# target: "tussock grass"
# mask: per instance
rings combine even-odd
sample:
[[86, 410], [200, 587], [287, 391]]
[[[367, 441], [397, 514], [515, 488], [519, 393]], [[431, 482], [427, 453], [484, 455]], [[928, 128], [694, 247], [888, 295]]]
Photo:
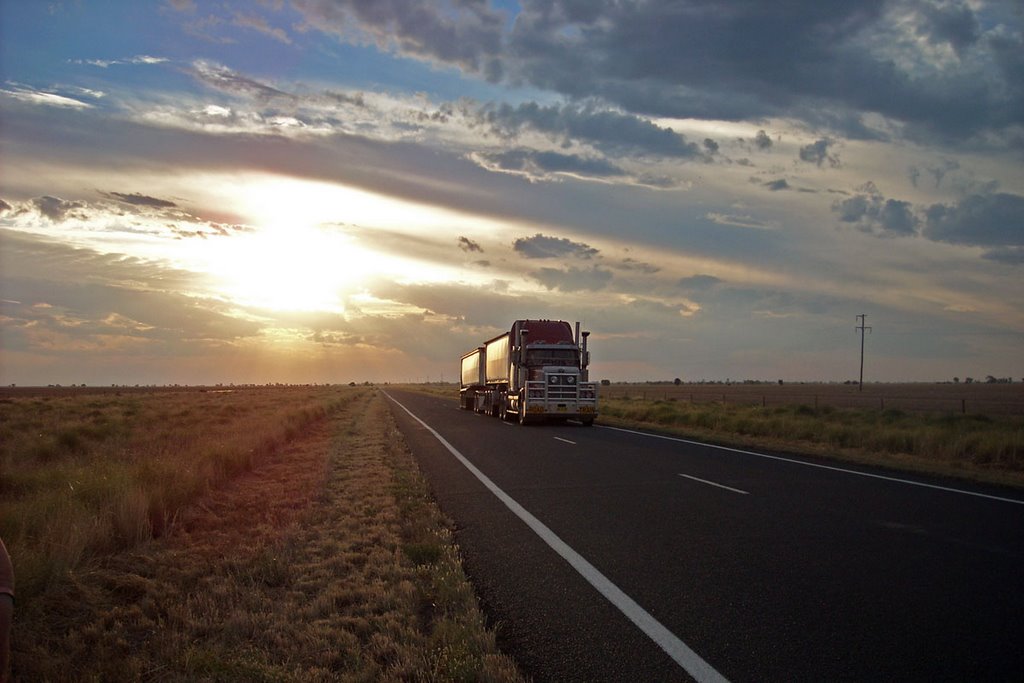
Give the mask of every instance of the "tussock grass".
[[745, 445], [765, 445], [900, 467], [1019, 485], [1024, 485], [1024, 419], [1013, 416], [908, 413], [900, 410], [839, 409], [828, 406], [817, 408], [808, 405], [762, 406], [619, 398], [603, 400], [600, 409], [602, 422], [654, 427], [692, 436]]
[[5, 398], [0, 404], [0, 533], [18, 561], [19, 599], [29, 599], [91, 557], [125, 549], [164, 533], [184, 506], [243, 471], [250, 470], [265, 457], [325, 417], [338, 398], [337, 390], [297, 388], [250, 388], [227, 392], [198, 392], [73, 395]]
[[[498, 652], [462, 570], [449, 523], [436, 508], [381, 395], [363, 387], [326, 394], [327, 418], [285, 423], [298, 427], [296, 436], [180, 509], [163, 535], [133, 542], [126, 540], [106, 554], [91, 550], [60, 577], [29, 597], [20, 595], [12, 661], [16, 680], [317, 681], [522, 681], [513, 663]], [[225, 412], [208, 405], [185, 416], [171, 409], [171, 417], [219, 424]], [[238, 406], [231, 416], [270, 423], [257, 401]], [[190, 445], [207, 456], [221, 451], [198, 438]], [[142, 503], [136, 488], [121, 498], [129, 509]], [[284, 440], [281, 423], [271, 432]], [[16, 572], [22, 559], [15, 553]]]

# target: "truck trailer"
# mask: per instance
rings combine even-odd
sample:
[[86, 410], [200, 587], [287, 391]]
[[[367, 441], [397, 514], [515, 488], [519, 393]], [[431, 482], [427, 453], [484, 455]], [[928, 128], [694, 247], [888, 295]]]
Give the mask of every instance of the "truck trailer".
[[576, 322], [575, 333], [568, 322], [547, 320], [516, 320], [509, 331], [489, 340], [461, 357], [460, 408], [525, 423], [552, 420], [576, 419], [586, 426], [592, 425], [597, 415], [597, 386], [589, 380], [590, 355], [586, 345], [590, 332], [580, 330], [580, 323]]

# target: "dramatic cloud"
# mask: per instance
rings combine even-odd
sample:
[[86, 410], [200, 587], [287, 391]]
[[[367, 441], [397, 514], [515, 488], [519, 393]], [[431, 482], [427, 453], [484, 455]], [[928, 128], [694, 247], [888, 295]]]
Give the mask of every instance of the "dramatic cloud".
[[[372, 3], [302, 0], [295, 3], [310, 24], [350, 42], [373, 40], [378, 46], [417, 58], [452, 64], [495, 81], [503, 77], [574, 98], [600, 97], [629, 111], [680, 118], [701, 117], [734, 120], [797, 113], [814, 122], [823, 110], [833, 110], [835, 124], [863, 129], [862, 112], [876, 112], [891, 119], [957, 136], [972, 135], [984, 129], [1005, 130], [1024, 121], [1024, 90], [1019, 86], [1024, 38], [1000, 27], [1000, 12], [1010, 20], [1010, 8], [992, 4], [986, 30], [978, 19], [979, 6], [954, 3], [936, 4], [904, 0], [850, 3], [802, 1], [783, 5], [747, 4], [725, 7], [717, 3], [580, 3], [567, 0], [526, 0], [510, 31], [505, 30], [505, 17], [482, 2], [432, 6], [406, 1]], [[936, 63], [933, 52], [948, 45], [960, 58]], [[1002, 67], [992, 78], [976, 78], [981, 67], [994, 62]]]
[[988, 259], [1009, 263], [1020, 263], [1024, 245], [1024, 196], [1004, 193], [989, 195], [972, 195], [953, 205], [934, 204], [925, 209], [925, 225], [922, 232], [925, 237], [936, 241], [992, 248], [985, 254]]
[[368, 37], [382, 49], [393, 50], [422, 59], [456, 65], [473, 72], [481, 73], [491, 80], [498, 80], [503, 73], [499, 54], [504, 43], [503, 29], [506, 19], [502, 13], [492, 10], [485, 2], [458, 2], [450, 4], [427, 4], [413, 0], [391, 0], [387, 2], [362, 2], [355, 0], [294, 0], [293, 4], [313, 26], [351, 42], [362, 42]]
[[526, 129], [550, 135], [565, 145], [575, 142], [590, 144], [611, 156], [642, 156], [647, 155], [687, 159], [701, 157], [702, 153], [697, 145], [686, 140], [685, 136], [640, 117], [604, 109], [569, 105], [544, 107], [532, 102], [513, 107], [505, 104], [483, 108], [481, 118], [489, 124], [495, 132], [508, 137], [518, 136]]
[[[0, 3], [6, 38], [0, 126], [0, 230], [33, 242], [29, 247], [3, 237], [3, 342], [5, 379], [53, 381], [58, 368], [100, 367], [101, 349], [123, 349], [94, 375], [179, 381], [174, 368], [195, 365], [198, 379], [341, 379], [353, 367], [367, 379], [398, 380], [450, 368], [467, 340], [491, 337], [523, 314], [588, 320], [602, 375], [621, 380], [696, 375], [846, 378], [852, 314], [867, 312], [876, 326], [877, 378], [929, 380], [965, 373], [968, 363], [1017, 368], [1024, 311], [1018, 297], [1024, 188], [1024, 31], [1015, 5], [999, 0], [581, 2], [577, 0], [312, 0], [202, 3], [171, 0], [139, 6], [132, 23], [105, 3]], [[139, 54], [146, 35], [167, 38], [167, 58]], [[127, 353], [139, 361], [122, 371]]]
[[884, 198], [873, 183], [869, 182], [859, 188], [858, 194], [843, 200], [835, 202], [832, 207], [841, 222], [852, 224], [865, 233], [886, 237], [911, 236], [916, 235], [919, 220], [914, 213], [913, 206], [909, 202]]
[[532, 237], [516, 239], [512, 248], [523, 257], [531, 259], [539, 259], [569, 257], [588, 259], [599, 254], [598, 250], [586, 244], [572, 241], [566, 238], [551, 237], [538, 233]]

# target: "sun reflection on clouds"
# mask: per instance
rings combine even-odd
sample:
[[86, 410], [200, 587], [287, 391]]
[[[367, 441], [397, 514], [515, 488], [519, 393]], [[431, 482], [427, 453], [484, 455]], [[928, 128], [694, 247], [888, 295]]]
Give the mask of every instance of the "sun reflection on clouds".
[[[470, 219], [463, 215], [339, 185], [277, 176], [253, 175], [241, 180], [221, 178], [210, 189], [252, 226], [252, 231], [196, 244], [192, 255], [218, 295], [241, 306], [282, 311], [318, 311], [344, 313], [348, 300], [357, 310], [382, 308], [383, 303], [364, 298], [366, 289], [373, 279], [385, 278], [400, 282], [436, 282], [459, 278], [458, 271], [442, 263], [432, 262], [395, 248], [395, 234], [407, 234], [409, 245], [427, 235], [451, 234], [452, 251], [456, 248], [456, 235], [460, 227], [469, 227]], [[480, 222], [472, 221], [473, 232], [480, 233]], [[375, 244], [374, 231], [381, 231], [381, 243]]]

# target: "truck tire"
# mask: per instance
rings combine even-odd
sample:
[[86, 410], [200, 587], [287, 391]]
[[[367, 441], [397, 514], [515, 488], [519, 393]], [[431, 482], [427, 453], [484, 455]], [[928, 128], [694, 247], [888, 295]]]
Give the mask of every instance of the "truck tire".
[[581, 420], [583, 426], [588, 427], [592, 427], [594, 423], [594, 418], [585, 418]]

